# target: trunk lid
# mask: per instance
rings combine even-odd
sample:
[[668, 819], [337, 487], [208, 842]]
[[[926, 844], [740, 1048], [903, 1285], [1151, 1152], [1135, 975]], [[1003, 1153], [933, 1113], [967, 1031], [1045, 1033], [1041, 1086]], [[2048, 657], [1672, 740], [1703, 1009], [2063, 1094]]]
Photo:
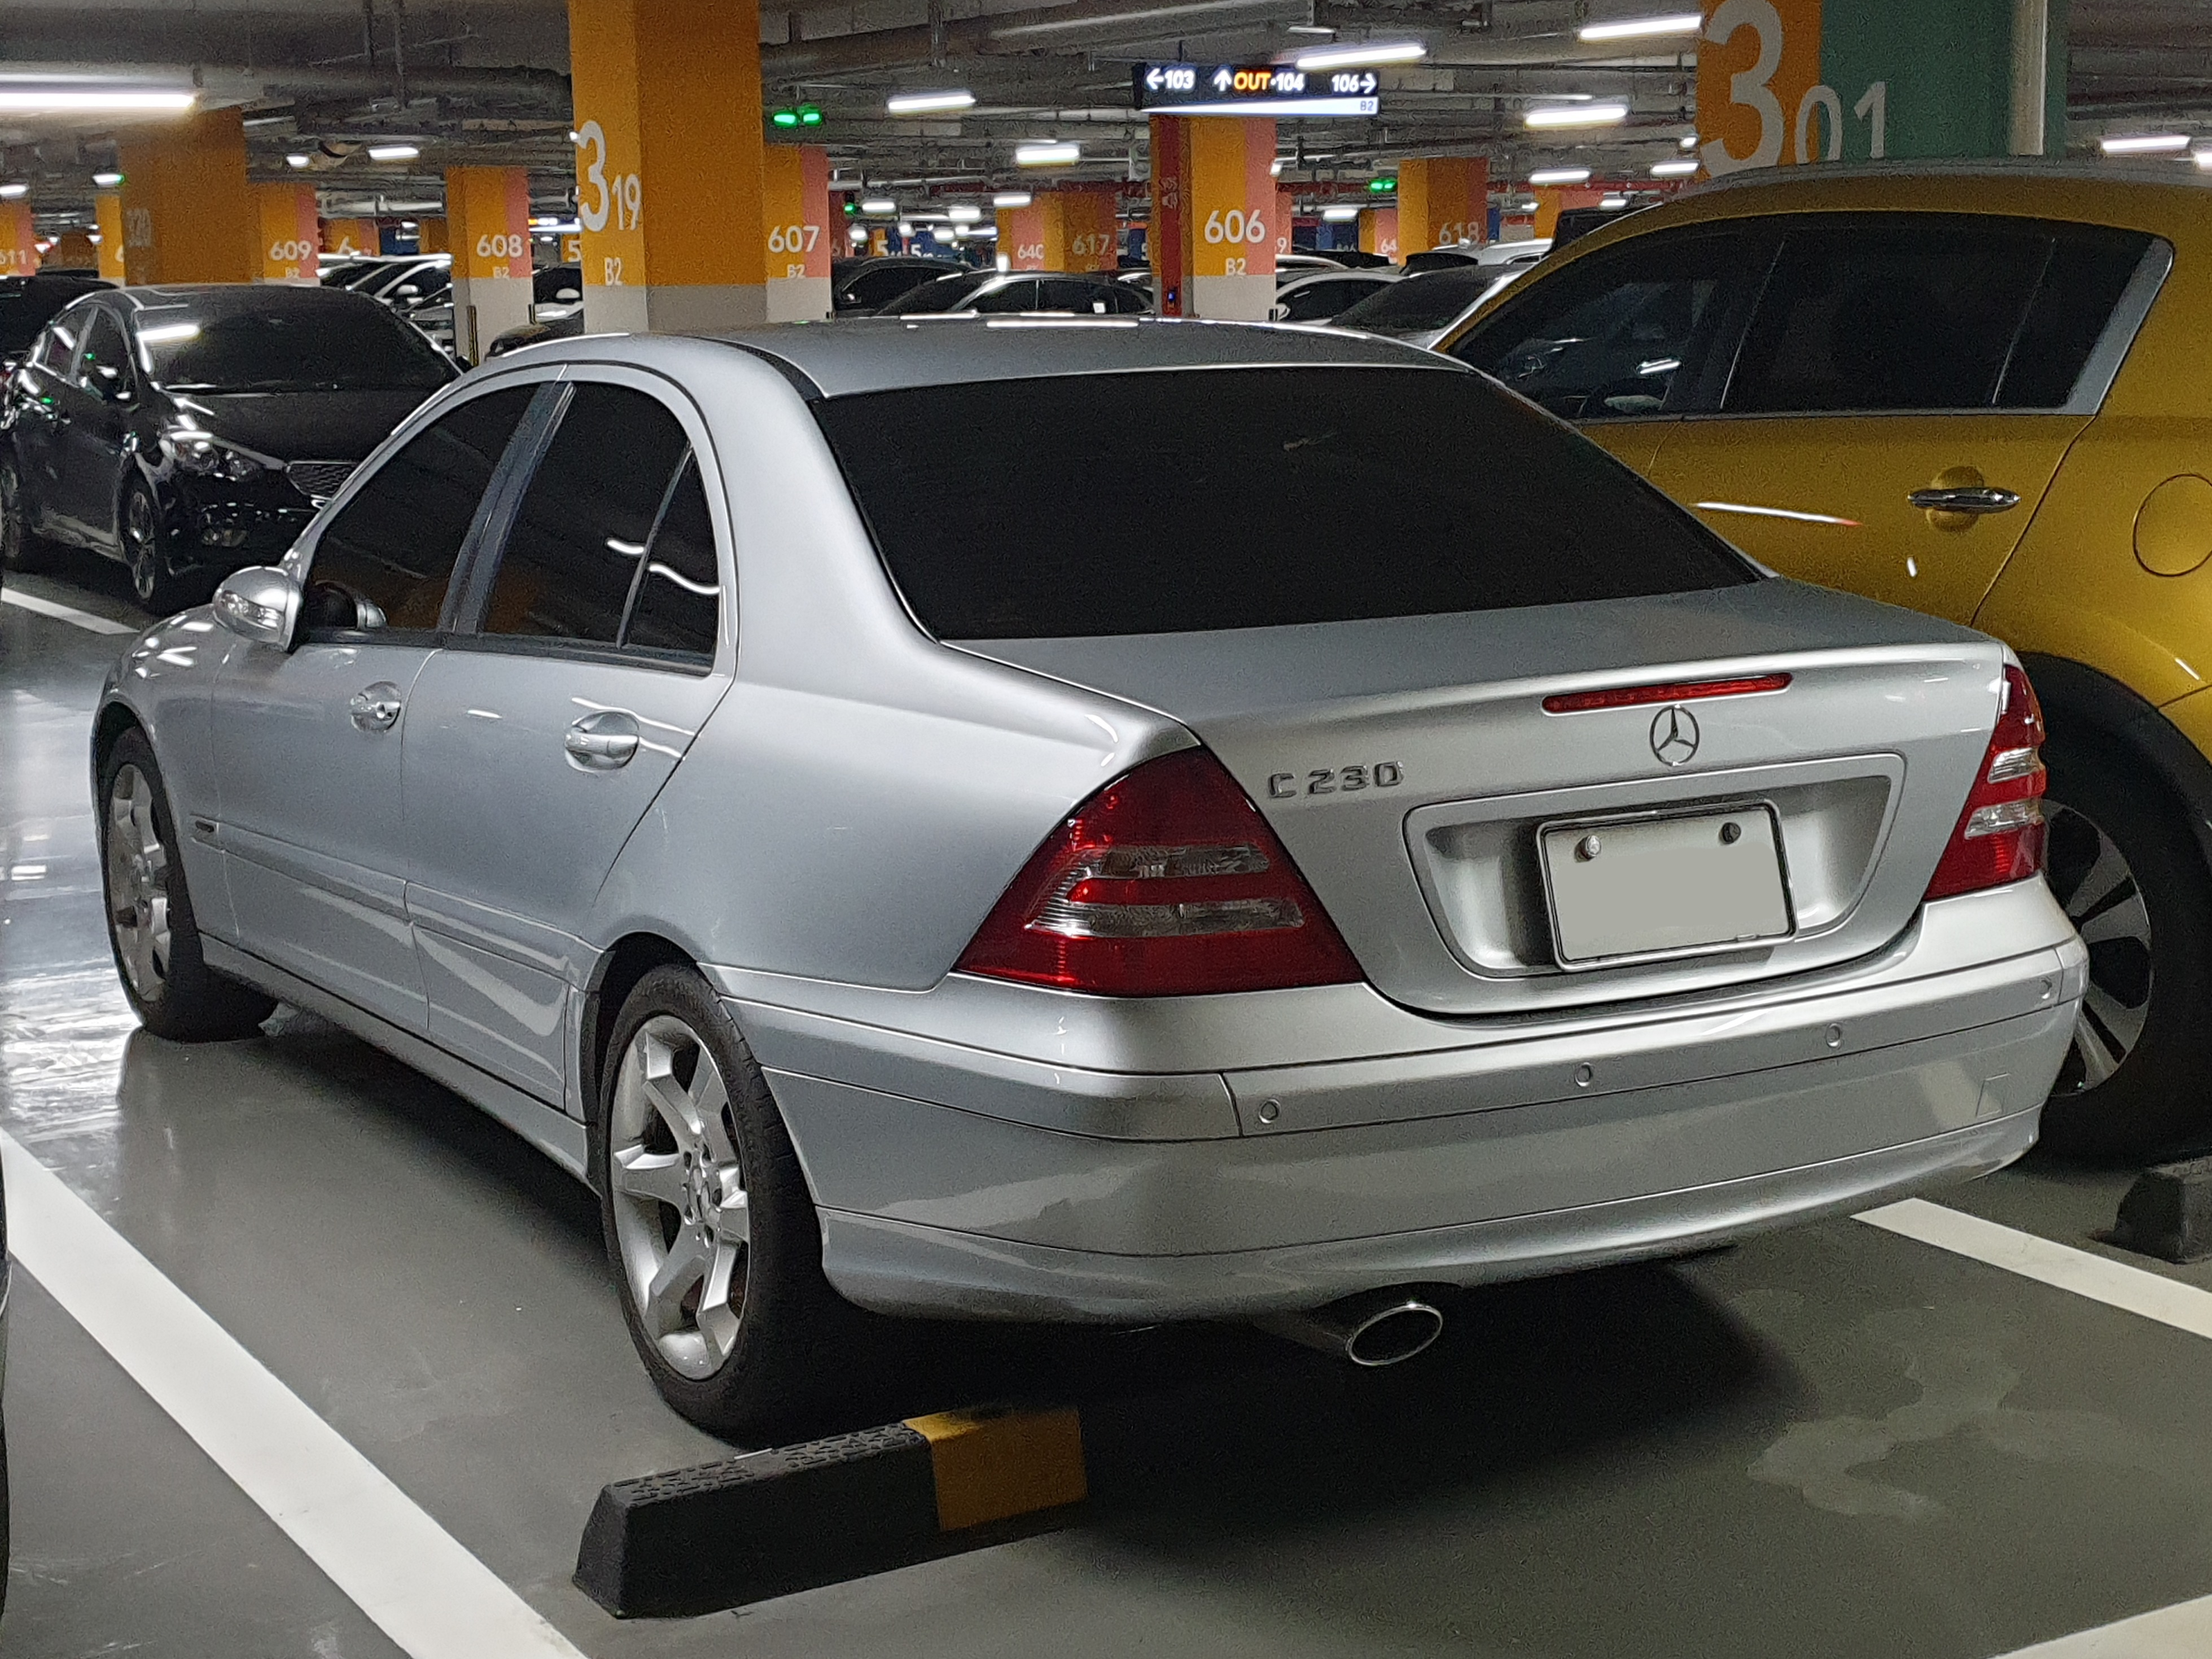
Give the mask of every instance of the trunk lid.
[[[1272, 823], [1375, 986], [1401, 1004], [1439, 1014], [1520, 1013], [1697, 991], [1815, 969], [1881, 949], [1910, 924], [1958, 817], [1996, 717], [2003, 649], [1987, 637], [1912, 613], [1781, 580], [1679, 595], [1498, 611], [1188, 634], [963, 643], [960, 648], [1161, 711], [1186, 725], [1227, 767]], [[1544, 830], [1693, 816], [1702, 811], [1751, 813], [1779, 842], [1790, 915], [1787, 937], [1588, 965], [1563, 966]], [[1783, 690], [1563, 713], [1547, 712], [1545, 698], [1595, 690], [1787, 673]], [[1678, 708], [1692, 716], [1694, 752], [1654, 727]]]

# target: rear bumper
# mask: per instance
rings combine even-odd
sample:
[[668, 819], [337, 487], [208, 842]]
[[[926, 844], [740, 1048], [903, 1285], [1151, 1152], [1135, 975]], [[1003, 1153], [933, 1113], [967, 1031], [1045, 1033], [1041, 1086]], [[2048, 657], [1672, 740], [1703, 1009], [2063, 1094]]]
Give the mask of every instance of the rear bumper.
[[[1874, 961], [1735, 996], [1562, 1023], [1458, 1023], [1366, 1006], [1350, 986], [1303, 999], [1289, 1021], [1263, 998], [1190, 999], [1160, 1019], [1162, 1007], [990, 987], [955, 995], [1005, 1005], [975, 1032], [1028, 1054], [915, 1033], [944, 1012], [908, 994], [905, 1030], [732, 997], [793, 1136], [821, 1212], [828, 1275], [855, 1303], [890, 1312], [1110, 1322], [1231, 1315], [1313, 1305], [1360, 1289], [1413, 1279], [1467, 1284], [1678, 1251], [1985, 1174], [2025, 1152], [2070, 1036], [2086, 955], [2039, 882], [1927, 907], [1911, 934]], [[1059, 1047], [1110, 1051], [1115, 1019], [1133, 1055], [1156, 1062], [1218, 1056], [1214, 1067], [1125, 1071], [1069, 1065], [1027, 1014], [1037, 995], [1058, 1005]]]

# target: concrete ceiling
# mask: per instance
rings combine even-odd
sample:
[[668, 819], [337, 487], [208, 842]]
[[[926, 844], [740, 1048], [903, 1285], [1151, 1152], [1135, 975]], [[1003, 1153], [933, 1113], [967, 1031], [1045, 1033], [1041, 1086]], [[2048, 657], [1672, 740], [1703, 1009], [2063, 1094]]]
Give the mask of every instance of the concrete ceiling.
[[[918, 180], [967, 189], [1012, 181], [1016, 142], [1056, 136], [1084, 143], [1080, 177], [1141, 177], [1146, 127], [1129, 110], [1128, 66], [1138, 60], [1277, 58], [1338, 36], [1422, 40], [1431, 54], [1419, 67], [1384, 73], [1384, 116], [1376, 120], [1283, 122], [1279, 131], [1291, 180], [1358, 182], [1406, 153], [1482, 152], [1507, 179], [1538, 166], [1589, 165], [1602, 177], [1640, 177], [1676, 149], [1692, 118], [1694, 73], [1686, 40], [1636, 55], [1577, 41], [1579, 23], [1668, 9], [1656, 0], [852, 0], [763, 13], [764, 79], [770, 105], [810, 100], [826, 112], [811, 137], [828, 144], [841, 175], [911, 190]], [[0, 75], [88, 75], [198, 85], [208, 101], [243, 105], [257, 176], [300, 178], [284, 157], [306, 153], [331, 210], [419, 210], [439, 197], [443, 167], [459, 161], [526, 165], [540, 206], [559, 207], [571, 189], [565, 0], [481, 0], [465, 5], [383, 0], [216, 0], [187, 5], [135, 0], [9, 0], [0, 13]], [[2069, 104], [2077, 147], [2107, 128], [2212, 122], [2212, 6], [2204, 0], [2072, 0]], [[76, 214], [89, 206], [91, 172], [112, 161], [113, 128], [88, 122], [0, 127], [0, 173], [27, 181], [42, 216]], [[1521, 119], [1530, 102], [1577, 94], [1626, 102], [1630, 119], [1595, 137], [1529, 135]], [[890, 118], [883, 106], [892, 90], [963, 85], [979, 103], [958, 120]], [[367, 143], [400, 137], [420, 145], [419, 160], [381, 167], [368, 160]]]

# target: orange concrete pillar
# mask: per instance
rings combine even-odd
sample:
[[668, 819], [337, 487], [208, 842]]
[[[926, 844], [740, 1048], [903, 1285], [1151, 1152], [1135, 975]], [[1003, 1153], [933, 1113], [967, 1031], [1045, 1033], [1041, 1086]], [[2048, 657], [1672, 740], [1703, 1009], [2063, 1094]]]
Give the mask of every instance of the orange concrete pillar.
[[1163, 314], [1264, 321], [1274, 294], [1276, 191], [1273, 171], [1276, 129], [1272, 120], [1241, 117], [1152, 117], [1153, 184], [1151, 248], [1156, 306]]
[[711, 329], [766, 321], [769, 268], [759, 0], [568, 0], [586, 323], [592, 331]]
[[1409, 157], [1400, 164], [1396, 196], [1398, 240], [1402, 250], [1410, 252], [1464, 241], [1479, 244], [1487, 240], [1488, 162], [1486, 157]]
[[480, 361], [483, 349], [501, 332], [531, 321], [532, 290], [527, 173], [522, 167], [451, 167], [447, 173], [447, 230], [451, 245], [455, 351], [468, 362]]
[[767, 313], [769, 321], [811, 320], [826, 318], [831, 313], [830, 263], [834, 249], [829, 188], [830, 162], [826, 147], [769, 145], [763, 155], [763, 189], [766, 216]]
[[1598, 188], [1568, 186], [1546, 186], [1534, 189], [1533, 193], [1538, 204], [1534, 219], [1534, 235], [1540, 240], [1555, 235], [1559, 214], [1563, 209], [1594, 206], [1604, 199], [1607, 191]]
[[0, 202], [0, 276], [27, 276], [37, 270], [40, 263], [33, 212], [28, 204], [21, 201]]
[[446, 216], [440, 216], [423, 218], [418, 221], [418, 251], [422, 253], [452, 253], [453, 246], [449, 221]]
[[41, 260], [41, 270], [97, 272], [99, 259], [98, 247], [84, 230], [72, 229], [61, 233], [51, 244]]
[[1278, 187], [1275, 193], [1275, 215], [1273, 225], [1274, 246], [1279, 257], [1291, 252], [1294, 245], [1295, 217], [1295, 192]]
[[1006, 269], [1014, 270], [1042, 270], [1049, 269], [1045, 258], [1047, 210], [1044, 198], [1035, 197], [1025, 205], [1017, 208], [1000, 208], [995, 215], [998, 229], [997, 256]]
[[322, 222], [322, 251], [325, 254], [346, 256], [374, 255], [380, 251], [380, 235], [377, 222], [372, 219], [358, 218], [329, 219]]
[[1400, 258], [1401, 242], [1399, 228], [1400, 212], [1396, 207], [1365, 210], [1360, 216], [1360, 246], [1362, 250], [1395, 262]]
[[235, 107], [200, 112], [155, 134], [127, 138], [120, 146], [125, 273], [131, 284], [165, 283], [249, 283], [261, 276], [259, 210], [248, 183], [241, 112]]
[[120, 284], [125, 279], [124, 216], [120, 194], [111, 190], [98, 192], [94, 203], [98, 250], [98, 275], [108, 281]]
[[315, 188], [307, 184], [273, 183], [252, 186], [259, 218], [260, 281], [312, 286], [318, 281], [321, 234]]

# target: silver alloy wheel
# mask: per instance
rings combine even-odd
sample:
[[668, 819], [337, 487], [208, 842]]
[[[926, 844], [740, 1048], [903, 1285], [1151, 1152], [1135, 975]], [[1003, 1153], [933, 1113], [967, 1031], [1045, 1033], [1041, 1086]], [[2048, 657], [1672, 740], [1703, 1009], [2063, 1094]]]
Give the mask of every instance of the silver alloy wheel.
[[167, 884], [169, 855], [156, 828], [152, 782], [137, 766], [126, 763], [118, 770], [108, 792], [106, 846], [106, 891], [111, 926], [125, 971], [142, 1003], [156, 1001], [165, 990], [170, 962], [171, 933]]
[[608, 1173], [620, 1267], [641, 1322], [672, 1368], [689, 1378], [703, 1379], [720, 1370], [736, 1343], [741, 1318], [750, 1239], [749, 1209], [726, 1085], [710, 1051], [683, 1019], [665, 1013], [647, 1019], [633, 1036], [622, 1057], [611, 1108]]
[[2045, 808], [2050, 828], [2047, 866], [2053, 891], [2089, 949], [2088, 984], [2075, 1027], [2073, 1044], [2052, 1092], [2062, 1095], [2091, 1089], [2113, 1075], [2140, 1042], [2149, 1009], [2152, 987], [2151, 927], [2148, 908], [2134, 874], [2112, 836], [2079, 810], [2050, 800]]
[[135, 592], [141, 601], [150, 603], [161, 581], [158, 540], [153, 501], [143, 488], [132, 489], [125, 499], [123, 526], [127, 564]]

